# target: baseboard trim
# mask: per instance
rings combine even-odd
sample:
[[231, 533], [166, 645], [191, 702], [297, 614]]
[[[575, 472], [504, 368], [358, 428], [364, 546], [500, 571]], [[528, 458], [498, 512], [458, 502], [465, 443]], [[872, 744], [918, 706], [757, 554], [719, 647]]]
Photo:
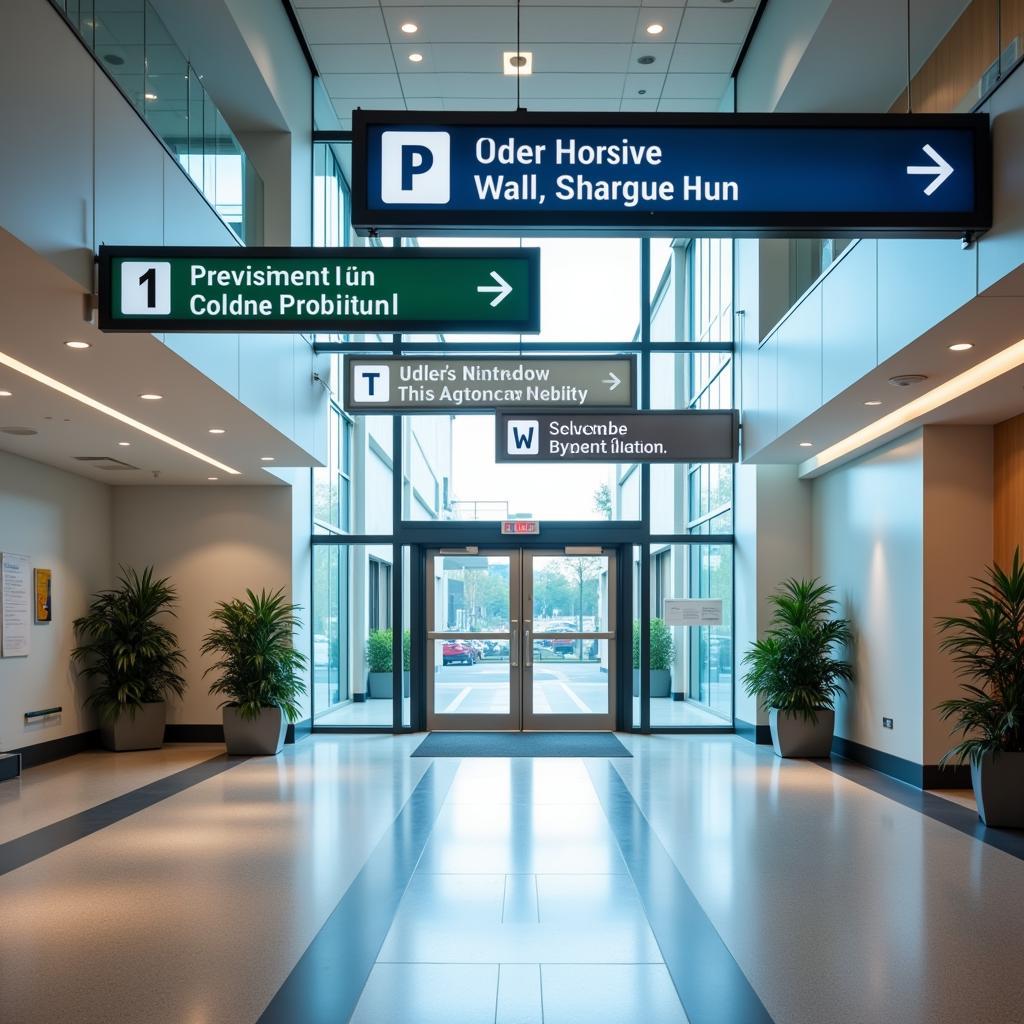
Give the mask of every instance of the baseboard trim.
[[836, 736], [833, 740], [833, 754], [865, 765], [874, 770], [922, 790], [946, 788], [971, 788], [971, 775], [969, 765], [952, 765], [942, 768], [935, 764], [921, 765], [911, 761], [844, 738]]
[[91, 730], [85, 732], [62, 737], [15, 749], [8, 753], [21, 754], [21, 769], [27, 769], [100, 747], [99, 730]]
[[734, 720], [735, 731], [737, 735], [752, 743], [759, 745], [770, 745], [772, 741], [770, 729], [768, 725], [749, 723], [738, 718]]
[[356, 703], [365, 702], [367, 699], [367, 695], [365, 691], [363, 692], [356, 692], [352, 693], [352, 701]]
[[286, 735], [286, 743], [294, 743], [306, 738], [312, 734], [312, 717], [289, 724]]

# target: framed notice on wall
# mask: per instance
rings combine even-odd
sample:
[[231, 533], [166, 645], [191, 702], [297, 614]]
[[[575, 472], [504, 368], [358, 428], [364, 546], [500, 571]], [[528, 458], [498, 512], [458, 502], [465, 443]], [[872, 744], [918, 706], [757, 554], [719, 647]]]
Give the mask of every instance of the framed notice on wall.
[[34, 571], [34, 589], [35, 623], [52, 623], [52, 570], [37, 568]]
[[29, 655], [31, 611], [31, 561], [28, 556], [2, 552], [0, 556], [0, 657], [23, 657]]

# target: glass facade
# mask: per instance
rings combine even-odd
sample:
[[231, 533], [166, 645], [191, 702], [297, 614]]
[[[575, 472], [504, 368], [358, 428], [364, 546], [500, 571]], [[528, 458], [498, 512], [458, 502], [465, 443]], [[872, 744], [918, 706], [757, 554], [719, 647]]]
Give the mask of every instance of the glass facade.
[[[510, 466], [495, 463], [492, 415], [349, 416], [341, 409], [339, 386], [346, 356], [381, 349], [389, 353], [501, 353], [509, 343], [540, 353], [634, 353], [642, 409], [732, 408], [732, 243], [724, 239], [443, 238], [388, 240], [357, 238], [350, 229], [343, 143], [317, 143], [314, 164], [314, 235], [317, 245], [454, 245], [537, 246], [541, 248], [543, 332], [539, 335], [320, 335], [317, 344], [330, 355], [329, 465], [314, 472], [315, 621], [321, 682], [316, 688], [314, 714], [318, 728], [423, 728], [416, 692], [432, 653], [425, 646], [423, 563], [427, 551], [496, 538], [495, 519], [539, 519], [543, 538], [551, 528], [569, 545], [595, 542], [617, 549], [623, 567], [633, 561], [618, 602], [622, 687], [629, 691], [629, 643], [633, 642], [633, 701], [627, 691], [620, 699], [617, 718], [624, 728], [729, 728], [732, 720], [732, 466], [715, 465]], [[691, 597], [722, 599], [722, 625], [690, 629], [664, 626], [664, 600]], [[388, 687], [378, 678], [382, 664], [393, 677]]]
[[51, 0], [94, 54], [96, 60], [167, 147], [227, 226], [246, 244], [257, 245], [263, 242], [263, 182], [201, 83], [202, 75], [187, 62], [148, 0]]

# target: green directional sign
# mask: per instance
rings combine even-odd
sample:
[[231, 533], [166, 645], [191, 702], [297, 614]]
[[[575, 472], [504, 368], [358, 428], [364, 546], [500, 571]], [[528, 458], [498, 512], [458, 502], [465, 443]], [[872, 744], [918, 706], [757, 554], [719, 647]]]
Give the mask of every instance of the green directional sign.
[[106, 331], [202, 332], [222, 331], [245, 332], [427, 333], [491, 332], [532, 333], [539, 331], [539, 248], [321, 248], [145, 247], [101, 246], [99, 257], [99, 327]]

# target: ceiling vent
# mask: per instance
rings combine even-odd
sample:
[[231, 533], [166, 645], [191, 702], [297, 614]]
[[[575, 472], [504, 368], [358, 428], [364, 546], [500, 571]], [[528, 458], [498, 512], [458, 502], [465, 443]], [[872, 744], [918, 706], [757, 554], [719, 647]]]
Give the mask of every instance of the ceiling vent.
[[889, 383], [894, 386], [902, 388], [907, 388], [922, 383], [927, 380], [927, 376], [920, 374], [903, 374], [889, 378]]
[[114, 472], [127, 471], [136, 471], [140, 468], [119, 460], [103, 456], [77, 456], [74, 460], [92, 464], [93, 468]]
[[25, 437], [34, 436], [39, 432], [31, 428], [15, 426], [0, 427], [0, 432], [8, 435]]

